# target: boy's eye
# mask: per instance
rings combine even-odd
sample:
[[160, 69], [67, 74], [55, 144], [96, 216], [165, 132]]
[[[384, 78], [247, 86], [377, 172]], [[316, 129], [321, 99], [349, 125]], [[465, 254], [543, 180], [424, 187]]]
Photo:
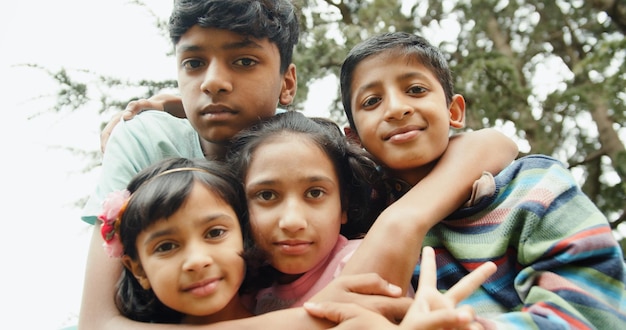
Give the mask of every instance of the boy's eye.
[[213, 228], [208, 231], [206, 236], [209, 238], [218, 238], [222, 236], [226, 233], [226, 229], [222, 228]]
[[411, 86], [407, 91], [407, 93], [412, 94], [419, 94], [423, 93], [427, 91], [426, 88], [419, 86]]
[[235, 61], [234, 64], [246, 67], [252, 66], [256, 64], [257, 63], [255, 60], [248, 58], [242, 58]]
[[157, 245], [154, 250], [156, 252], [161, 253], [170, 251], [176, 248], [177, 246], [177, 244], [170, 242], [165, 242]]
[[380, 98], [378, 97], [369, 97], [363, 102], [362, 106], [365, 108], [370, 107], [376, 104], [380, 101]]
[[273, 192], [269, 191], [261, 191], [256, 194], [257, 198], [258, 198], [264, 201], [267, 201], [271, 200], [276, 199], [276, 195]]
[[306, 194], [307, 197], [316, 199], [320, 198], [324, 195], [324, 191], [322, 189], [314, 188], [315, 189], [310, 189]]
[[185, 60], [182, 64], [183, 68], [187, 70], [194, 70], [202, 66], [203, 64], [203, 62], [199, 60], [191, 59], [187, 60]]

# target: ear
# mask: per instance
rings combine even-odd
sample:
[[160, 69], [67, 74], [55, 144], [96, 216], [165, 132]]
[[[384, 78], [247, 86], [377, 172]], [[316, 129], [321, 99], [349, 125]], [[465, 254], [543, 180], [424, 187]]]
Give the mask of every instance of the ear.
[[450, 126], [454, 128], [463, 128], [465, 125], [465, 102], [463, 96], [459, 94], [453, 95], [452, 101], [449, 108], [450, 116]]
[[341, 223], [342, 225], [347, 223], [348, 218], [347, 217], [347, 211], [342, 211], [341, 219]]
[[362, 147], [362, 145], [359, 137], [357, 133], [349, 126], [344, 126], [344, 133], [348, 142], [352, 143], [360, 147]]
[[282, 83], [281, 92], [279, 98], [279, 103], [284, 106], [288, 105], [292, 103], [296, 93], [297, 87], [297, 83], [296, 68], [295, 64], [291, 63], [283, 75], [282, 79], [283, 79]]
[[140, 262], [135, 261], [127, 255], [122, 255], [122, 262], [125, 267], [132, 272], [134, 276], [137, 280], [144, 290], [149, 290], [151, 287], [150, 283]]

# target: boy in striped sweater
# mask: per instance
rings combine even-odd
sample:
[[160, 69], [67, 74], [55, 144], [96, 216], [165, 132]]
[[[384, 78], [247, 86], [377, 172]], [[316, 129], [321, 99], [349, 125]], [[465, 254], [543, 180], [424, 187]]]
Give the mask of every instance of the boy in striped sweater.
[[[558, 161], [547, 156], [533, 155], [518, 159], [496, 176], [486, 173], [475, 183], [473, 192], [466, 205], [433, 226], [398, 219], [398, 226], [384, 226], [377, 221], [366, 236], [378, 250], [369, 251], [366, 259], [380, 264], [379, 273], [385, 277], [396, 269], [392, 264], [408, 262], [406, 255], [394, 252], [418, 248], [424, 232], [423, 245], [433, 247], [436, 252], [438, 288], [445, 291], [480, 264], [491, 260], [498, 265], [498, 271], [463, 303], [472, 305], [485, 328], [540, 328], [613, 329], [626, 328], [626, 287], [624, 257], [606, 218], [580, 189], [569, 171]], [[450, 129], [464, 127], [465, 103], [461, 95], [453, 93], [451, 73], [441, 52], [421, 37], [406, 33], [387, 33], [366, 40], [351, 50], [343, 64], [340, 78], [343, 103], [353, 137], [377, 159], [386, 174], [396, 199], [427, 176], [447, 148]], [[442, 189], [454, 189], [454, 182], [442, 183]], [[418, 265], [413, 273], [414, 285], [421, 272]]]

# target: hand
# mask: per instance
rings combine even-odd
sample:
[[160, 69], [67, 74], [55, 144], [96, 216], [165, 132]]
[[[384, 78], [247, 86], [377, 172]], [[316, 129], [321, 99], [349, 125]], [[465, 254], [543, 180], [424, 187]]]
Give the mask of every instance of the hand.
[[365, 328], [388, 329], [394, 328], [407, 329], [468, 329], [477, 330], [483, 328], [481, 324], [474, 321], [474, 312], [471, 306], [454, 307], [474, 291], [490, 276], [495, 272], [496, 268], [494, 264], [490, 262], [482, 265], [460, 281], [445, 294], [440, 293], [436, 287], [436, 267], [434, 251], [429, 247], [425, 247], [422, 255], [421, 272], [415, 299], [402, 322], [398, 325], [394, 324], [375, 312], [352, 303], [332, 302], [328, 301], [316, 303], [312, 302], [306, 303], [304, 307], [311, 315], [337, 323], [336, 329], [360, 329]]
[[496, 265], [491, 262], [484, 263], [472, 272], [464, 277], [444, 294], [438, 291], [436, 283], [437, 282], [435, 255], [432, 247], [424, 247], [422, 254], [420, 276], [414, 302], [399, 326], [404, 329], [436, 329], [443, 328], [466, 329], [483, 329], [482, 325], [474, 321], [475, 317], [473, 307], [466, 305], [457, 308], [458, 303], [468, 297], [497, 270]]
[[104, 154], [105, 150], [106, 144], [115, 126], [119, 123], [121, 119], [128, 120], [132, 119], [136, 115], [145, 110], [158, 110], [165, 111], [179, 118], [185, 118], [185, 115], [181, 99], [179, 96], [168, 94], [158, 94], [146, 99], [140, 99], [129, 102], [125, 109], [113, 115], [110, 120], [103, 129], [100, 136], [101, 144], [101, 150]]
[[308, 302], [303, 305], [304, 309], [312, 316], [330, 321], [337, 325], [331, 329], [338, 329], [348, 330], [353, 329], [357, 330], [364, 329], [375, 329], [379, 330], [392, 329], [398, 329], [397, 325], [391, 322], [380, 314], [353, 303], [331, 302], [319, 302], [321, 303]]
[[399, 320], [405, 315], [413, 299], [405, 297], [401, 297], [402, 289], [388, 282], [375, 273], [368, 273], [366, 274], [343, 275], [336, 278], [308, 301], [313, 302], [325, 302], [329, 301], [346, 303], [355, 302], [364, 308], [375, 312], [386, 317], [391, 321]]

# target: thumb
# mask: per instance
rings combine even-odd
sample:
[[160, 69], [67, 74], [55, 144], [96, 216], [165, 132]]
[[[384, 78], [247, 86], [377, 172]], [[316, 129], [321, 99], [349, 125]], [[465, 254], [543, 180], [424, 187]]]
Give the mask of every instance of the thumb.
[[306, 311], [312, 316], [330, 321], [337, 324], [358, 316], [358, 311], [359, 306], [351, 303], [329, 302], [322, 302], [318, 303], [312, 302], [306, 302], [303, 306]]

